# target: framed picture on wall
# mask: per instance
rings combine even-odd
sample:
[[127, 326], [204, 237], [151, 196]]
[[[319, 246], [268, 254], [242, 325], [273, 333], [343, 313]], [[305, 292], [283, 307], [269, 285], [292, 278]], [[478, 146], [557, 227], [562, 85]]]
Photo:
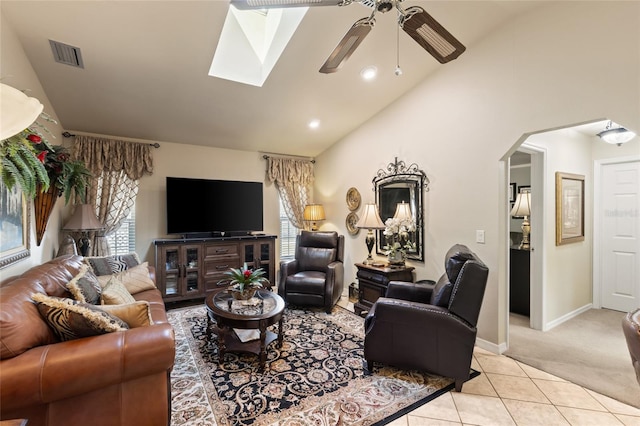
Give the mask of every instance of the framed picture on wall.
[[0, 181], [0, 269], [11, 265], [30, 256], [30, 231], [29, 227], [30, 221], [28, 204], [22, 192], [19, 188], [15, 187], [10, 191]]
[[517, 193], [516, 192], [516, 183], [510, 183], [510, 197], [509, 201], [512, 203], [515, 202]]
[[556, 172], [556, 245], [561, 245], [583, 241], [585, 236], [584, 221], [584, 176], [575, 174]]

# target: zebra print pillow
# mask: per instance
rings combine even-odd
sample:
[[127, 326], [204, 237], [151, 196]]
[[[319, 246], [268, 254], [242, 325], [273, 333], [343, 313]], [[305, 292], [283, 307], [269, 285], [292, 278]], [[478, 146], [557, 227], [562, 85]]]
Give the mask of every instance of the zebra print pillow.
[[129, 329], [127, 323], [113, 315], [91, 305], [66, 298], [61, 298], [50, 296], [40, 293], [34, 293], [31, 298], [37, 302], [37, 306], [40, 313], [46, 322], [60, 341], [65, 341]]
[[84, 262], [90, 266], [96, 276], [110, 275], [119, 273], [140, 264], [140, 259], [136, 253], [131, 253], [124, 255], [118, 255], [99, 257], [85, 257]]

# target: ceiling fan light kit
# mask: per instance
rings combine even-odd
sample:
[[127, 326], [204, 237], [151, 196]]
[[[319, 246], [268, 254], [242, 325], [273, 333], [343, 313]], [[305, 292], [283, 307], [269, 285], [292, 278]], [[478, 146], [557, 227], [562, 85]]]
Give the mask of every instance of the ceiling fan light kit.
[[[359, 3], [374, 9], [369, 17], [358, 20], [345, 35], [319, 70], [322, 73], [333, 73], [339, 70], [342, 65], [354, 52], [375, 25], [375, 14], [379, 12], [384, 13], [396, 8], [399, 16], [398, 25], [411, 37], [440, 63], [444, 64], [459, 57], [465, 50], [465, 46], [459, 41], [421, 7], [413, 6], [405, 9], [401, 6], [402, 0], [231, 0], [231, 4], [237, 8], [243, 10], [273, 8], [297, 7], [334, 6], [346, 6], [352, 3]], [[399, 75], [402, 73], [398, 66], [394, 74]]]

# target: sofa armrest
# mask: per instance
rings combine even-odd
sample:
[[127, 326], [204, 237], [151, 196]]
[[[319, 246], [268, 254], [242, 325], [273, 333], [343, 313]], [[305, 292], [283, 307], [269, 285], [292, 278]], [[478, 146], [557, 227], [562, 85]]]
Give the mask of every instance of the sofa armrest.
[[148, 265], [149, 276], [154, 283], [155, 284], [157, 283], [156, 278], [156, 268], [152, 265]]
[[10, 411], [33, 405], [44, 404], [76, 396], [109, 386], [154, 374], [170, 371], [174, 363], [175, 353], [175, 342], [173, 330], [170, 324], [165, 323], [48, 345], [34, 348], [14, 358], [2, 360], [0, 371], [0, 399], [3, 411]]

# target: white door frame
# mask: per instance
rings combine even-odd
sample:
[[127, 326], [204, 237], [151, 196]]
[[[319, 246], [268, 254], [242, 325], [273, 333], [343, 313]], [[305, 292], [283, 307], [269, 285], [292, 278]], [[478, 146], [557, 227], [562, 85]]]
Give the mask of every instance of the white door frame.
[[[599, 225], [602, 219], [600, 209], [593, 207], [593, 256], [592, 260], [593, 268], [593, 307], [598, 309], [602, 307], [602, 298], [601, 294], [602, 290], [601, 271], [601, 258], [602, 254], [600, 249], [602, 238], [602, 230]], [[603, 195], [601, 185], [602, 169], [604, 165], [619, 164], [640, 161], [640, 155], [638, 156], [630, 156], [620, 157], [598, 160], [594, 161], [594, 206], [601, 205]]]

